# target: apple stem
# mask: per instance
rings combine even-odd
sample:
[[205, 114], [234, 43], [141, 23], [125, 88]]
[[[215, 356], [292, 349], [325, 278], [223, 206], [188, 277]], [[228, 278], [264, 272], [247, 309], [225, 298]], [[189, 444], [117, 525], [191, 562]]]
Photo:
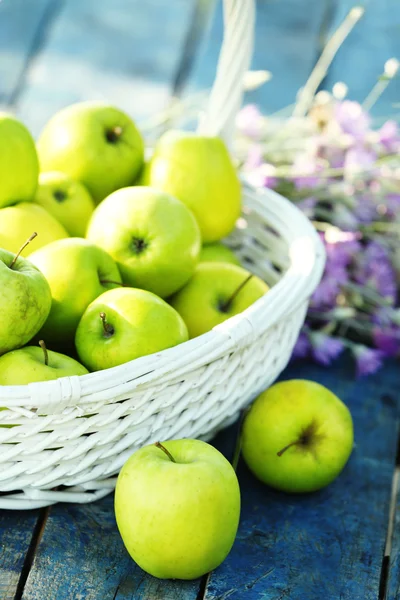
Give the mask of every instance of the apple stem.
[[13, 259], [9, 267], [11, 269], [13, 268], [20, 255], [27, 245], [38, 235], [37, 232], [34, 232], [26, 241], [21, 247]]
[[160, 443], [161, 442], [156, 442], [154, 445], [158, 448], [162, 450], [168, 457], [172, 462], [176, 463], [176, 462], [172, 455], [167, 449], [167, 448]]
[[125, 287], [125, 285], [124, 283], [106, 279], [107, 280], [100, 280], [100, 284], [104, 285], [105, 284], [112, 284], [120, 286]]
[[102, 312], [101, 312], [99, 316], [102, 321], [104, 333], [105, 333], [106, 337], [109, 337], [113, 335], [114, 334], [114, 330], [113, 326], [108, 323], [107, 322], [106, 317], [106, 313]]
[[231, 304], [238, 294], [250, 280], [254, 275], [251, 272], [246, 278], [235, 290], [228, 300], [222, 304], [220, 308], [222, 312], [227, 312], [229, 309]]
[[46, 366], [48, 366], [48, 353], [45, 342], [42, 340], [40, 340], [39, 343], [39, 345], [43, 351], [44, 355], [44, 361]]
[[283, 454], [287, 450], [291, 447], [300, 443], [301, 443], [301, 440], [297, 440], [287, 445], [278, 452], [277, 451], [277, 456], [281, 457]]

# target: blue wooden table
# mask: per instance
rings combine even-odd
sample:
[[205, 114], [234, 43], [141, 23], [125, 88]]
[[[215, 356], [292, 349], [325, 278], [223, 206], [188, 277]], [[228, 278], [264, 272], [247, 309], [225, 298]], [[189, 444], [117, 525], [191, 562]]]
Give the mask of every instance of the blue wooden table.
[[[207, 577], [193, 582], [164, 582], [146, 575], [132, 562], [124, 548], [115, 525], [112, 496], [91, 505], [59, 505], [46, 509], [24, 512], [0, 511], [0, 600], [202, 600], [260, 600], [391, 600], [400, 599], [400, 540], [399, 473], [400, 373], [397, 362], [388, 363], [377, 375], [358, 381], [347, 356], [328, 370], [303, 362], [290, 366], [281, 377], [310, 378], [328, 386], [347, 403], [354, 417], [356, 446], [343, 474], [324, 491], [304, 496], [284, 495], [258, 483], [240, 459], [237, 470], [242, 492], [242, 515], [236, 543], [224, 564]], [[211, 85], [221, 38], [221, 10], [211, 0], [3, 0], [0, 4], [0, 105], [16, 112], [36, 135], [49, 117], [65, 104], [85, 99], [105, 99], [127, 110], [140, 124], [177, 98]], [[321, 0], [259, 0], [254, 68], [271, 70], [273, 80], [247, 97], [258, 104], [267, 113], [294, 102], [297, 89], [304, 83], [320, 52], [322, 41], [332, 32], [352, 5], [350, 0], [325, 1]], [[365, 16], [337, 56], [323, 85], [329, 90], [338, 79], [347, 83], [353, 99], [362, 100], [373, 86], [387, 58], [400, 55], [400, 10], [398, 0], [369, 0]], [[374, 111], [377, 117], [398, 114], [400, 95], [398, 79], [387, 91]], [[213, 442], [230, 460], [237, 444], [238, 423], [220, 434]]]

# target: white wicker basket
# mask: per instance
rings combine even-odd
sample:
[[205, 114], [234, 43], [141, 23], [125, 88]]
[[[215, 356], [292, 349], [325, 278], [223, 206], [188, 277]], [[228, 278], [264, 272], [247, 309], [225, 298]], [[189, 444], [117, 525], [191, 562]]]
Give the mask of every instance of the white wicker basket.
[[[24, 386], [0, 387], [0, 420], [0, 508], [17, 509], [41, 507], [61, 501], [85, 503], [102, 497], [113, 489], [118, 471], [134, 450], [142, 445], [159, 440], [183, 437], [210, 438], [216, 431], [236, 418], [239, 411], [275, 380], [287, 363], [305, 316], [309, 298], [320, 279], [324, 264], [324, 251], [317, 234], [306, 218], [288, 201], [271, 191], [256, 191], [243, 184], [243, 215], [228, 242], [246, 266], [274, 286], [267, 294], [244, 312], [194, 340], [150, 356], [143, 357], [115, 368], [86, 375]], [[208, 110], [201, 126], [202, 132], [221, 133], [227, 140], [242, 96], [241, 79], [250, 62], [254, 16], [254, 0], [225, 0], [225, 33], [216, 80]]]

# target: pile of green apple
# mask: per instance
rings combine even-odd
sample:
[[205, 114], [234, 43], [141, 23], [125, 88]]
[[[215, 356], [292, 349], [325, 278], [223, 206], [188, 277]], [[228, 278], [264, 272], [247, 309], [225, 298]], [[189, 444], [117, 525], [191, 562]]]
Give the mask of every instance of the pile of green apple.
[[133, 121], [119, 109], [101, 103], [83, 102], [64, 108], [50, 120], [35, 143], [25, 126], [9, 114], [0, 113], [0, 307], [2, 318], [0, 334], [0, 385], [16, 385], [105, 369], [169, 348], [208, 331], [220, 323], [244, 310], [269, 290], [267, 284], [243, 268], [233, 253], [220, 242], [233, 230], [241, 209], [241, 193], [238, 175], [224, 143], [217, 137], [203, 137], [187, 132], [169, 131], [160, 138], [150, 159], [145, 163], [143, 138]]

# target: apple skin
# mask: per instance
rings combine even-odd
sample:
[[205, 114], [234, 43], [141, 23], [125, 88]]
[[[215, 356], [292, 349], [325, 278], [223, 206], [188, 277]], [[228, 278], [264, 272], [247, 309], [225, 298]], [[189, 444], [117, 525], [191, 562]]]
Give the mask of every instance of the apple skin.
[[47, 350], [48, 358], [48, 365], [45, 364], [44, 355], [42, 348], [34, 346], [27, 346], [10, 352], [9, 352], [0, 357], [0, 385], [25, 385], [34, 382], [48, 381], [67, 376], [71, 376], [75, 375], [80, 376], [88, 373], [87, 369], [77, 361], [70, 357], [53, 351]]
[[[185, 324], [177, 312], [163, 300], [154, 294], [144, 290], [132, 288], [117, 288], [106, 292], [94, 300], [86, 310], [80, 321], [76, 332], [75, 343], [80, 361], [91, 371], [95, 371], [116, 366], [142, 356], [148, 355], [180, 344], [188, 340], [188, 332]], [[100, 313], [105, 313], [108, 324], [115, 330], [111, 336], [105, 336]]]
[[[353, 448], [353, 426], [351, 414], [346, 406], [341, 400], [325, 387], [312, 381], [300, 380], [291, 380], [276, 384], [261, 394], [256, 400], [244, 421], [242, 440], [242, 450], [244, 459], [252, 472], [263, 482], [282, 491], [297, 493], [310, 492], [323, 488], [334, 480], [345, 466]], [[293, 442], [300, 439], [303, 434], [309, 437], [301, 442], [288, 448], [279, 457], [277, 453]]]
[[25, 202], [32, 201], [37, 187], [39, 167], [35, 144], [33, 139], [27, 128], [19, 121], [9, 114], [0, 111], [0, 209], [18, 202]]
[[15, 205], [0, 209], [0, 247], [12, 252], [16, 253], [22, 245], [30, 236], [33, 232], [37, 232], [37, 237], [22, 251], [22, 256], [28, 256], [36, 250], [45, 246], [53, 241], [68, 237], [68, 234], [64, 227], [50, 214], [41, 206], [36, 204], [23, 202]]
[[182, 317], [188, 328], [190, 338], [194, 338], [206, 332], [231, 317], [242, 312], [267, 292], [269, 288], [266, 283], [256, 276], [252, 277], [238, 294], [231, 304], [228, 310], [224, 312], [220, 309], [220, 305], [227, 301], [250, 273], [241, 267], [232, 264], [219, 262], [206, 262], [198, 265], [193, 276], [185, 286], [169, 299], [169, 303], [173, 306]]
[[90, 193], [96, 204], [117, 189], [130, 185], [134, 182], [142, 167], [144, 155], [144, 144], [141, 135], [128, 115], [113, 106], [99, 102], [88, 101], [71, 105], [58, 112], [46, 125], [39, 138], [37, 145], [41, 171], [63, 171], [75, 180], [84, 184]]
[[241, 211], [241, 187], [237, 173], [224, 142], [218, 137], [203, 137], [189, 132], [169, 131], [162, 136], [156, 146], [152, 157], [145, 167], [142, 178], [143, 182], [173, 195], [186, 204], [193, 212], [200, 226], [203, 243], [215, 242], [228, 235], [233, 229]]
[[83, 184], [70, 178], [69, 176], [61, 172], [54, 171], [39, 174], [39, 186], [35, 195], [34, 202], [42, 206], [62, 224], [71, 237], [85, 237], [87, 225], [94, 210], [95, 205], [89, 193]]
[[[197, 223], [193, 215], [184, 204], [169, 194], [147, 187], [129, 187], [117, 191], [104, 200], [96, 209], [90, 221], [87, 232], [87, 238], [107, 251], [115, 260], [120, 270], [124, 283], [130, 286], [148, 290], [164, 298], [170, 295], [183, 286], [191, 277], [198, 262], [201, 246], [201, 237]], [[141, 249], [136, 246], [133, 240], [140, 240], [144, 245]]]
[[29, 259], [45, 276], [50, 286], [52, 297], [52, 304], [50, 313], [39, 334], [50, 346], [57, 349], [70, 351], [74, 346], [75, 333], [80, 320], [88, 305], [96, 298], [108, 290], [115, 288], [116, 284], [108, 283], [101, 284], [101, 280], [122, 283], [121, 277], [113, 259], [103, 250], [83, 238], [67, 238], [52, 243], [30, 255]]
[[115, 496], [115, 511], [118, 528], [129, 554], [140, 567], [157, 578], [170, 579], [195, 579], [213, 570], [225, 560], [234, 542], [238, 526], [240, 513], [240, 489], [234, 469], [222, 454], [210, 445], [198, 440], [183, 439], [164, 442], [163, 446], [171, 453], [176, 462], [172, 462], [161, 449], [153, 445], [145, 446], [134, 453], [122, 468], [117, 481]]
[[239, 260], [231, 249], [219, 242], [215, 242], [215, 243], [204, 245], [201, 250], [200, 255], [199, 262], [224, 262], [236, 265], [241, 267], [241, 264]]
[[23, 257], [19, 257], [11, 270], [10, 266], [15, 255], [4, 250], [0, 249], [0, 313], [1, 317], [0, 338], [0, 355], [27, 344], [41, 327], [47, 318], [51, 305], [51, 294], [49, 285], [42, 273], [36, 267]]

